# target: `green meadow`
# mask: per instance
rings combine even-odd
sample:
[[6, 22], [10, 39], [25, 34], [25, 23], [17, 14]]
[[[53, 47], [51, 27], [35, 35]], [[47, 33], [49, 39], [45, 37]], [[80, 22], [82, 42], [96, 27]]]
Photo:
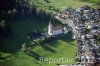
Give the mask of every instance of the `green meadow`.
[[[76, 46], [76, 41], [72, 39], [71, 35], [69, 34], [63, 37], [59, 37], [54, 39], [53, 40], [42, 45], [33, 45], [32, 48], [33, 54], [34, 52], [33, 56], [30, 56], [25, 53], [24, 54], [21, 50], [21, 45], [26, 42], [32, 42], [32, 40], [27, 39], [28, 33], [33, 30], [37, 30], [39, 32], [43, 32], [47, 31], [48, 21], [44, 21], [33, 19], [30, 20], [26, 20], [16, 21], [10, 24], [13, 29], [12, 30], [12, 34], [13, 34], [12, 36], [5, 39], [1, 39], [4, 46], [5, 46], [5, 51], [3, 51], [7, 53], [3, 53], [3, 57], [6, 57], [7, 61], [0, 61], [0, 66], [9, 66], [7, 65], [12, 66], [52, 66], [50, 65], [55, 66], [58, 64], [61, 64], [59, 63], [54, 63], [50, 64], [46, 63], [42, 63], [38, 60], [36, 58], [37, 56], [41, 57], [50, 58], [75, 58], [75, 55], [77, 51], [75, 44]], [[76, 63], [75, 60], [76, 59], [72, 60], [72, 62], [68, 62], [67, 64], [72, 64]]]
[[[71, 34], [67, 34], [67, 35], [61, 37], [55, 38], [46, 43], [42, 44], [39, 44], [31, 46], [32, 48], [32, 54], [31, 56], [27, 54], [22, 52], [21, 49], [22, 44], [25, 43], [29, 43], [31, 42], [32, 44], [33, 40], [32, 39], [28, 39], [28, 35], [32, 30], [36, 30], [38, 32], [47, 32], [48, 25], [49, 21], [48, 20], [44, 20], [36, 19], [32, 18], [34, 19], [29, 19], [14, 21], [9, 23], [11, 27], [11, 35], [6, 38], [0, 38], [0, 44], [2, 44], [2, 48], [1, 46], [2, 51], [2, 53], [1, 51], [3, 57], [6, 58], [6, 61], [0, 61], [0, 66], [57, 66], [59, 64], [74, 64], [76, 63], [75, 58], [77, 51], [76, 45], [76, 41], [72, 39], [72, 35]], [[61, 9], [63, 7], [70, 7], [74, 9], [80, 7], [84, 5], [88, 5], [94, 8], [96, 8], [96, 6], [94, 3], [82, 2], [78, 1], [80, 0], [48, 0], [52, 3], [49, 4], [53, 4], [56, 8]], [[42, 63], [37, 59], [38, 57], [53, 58], [73, 58], [75, 59], [70, 62], [64, 63], [50, 63], [52, 64], [46, 63]], [[40, 5], [43, 7], [45, 7], [45, 2], [42, 0], [40, 0]], [[33, 0], [30, 0], [30, 4], [31, 2]]]

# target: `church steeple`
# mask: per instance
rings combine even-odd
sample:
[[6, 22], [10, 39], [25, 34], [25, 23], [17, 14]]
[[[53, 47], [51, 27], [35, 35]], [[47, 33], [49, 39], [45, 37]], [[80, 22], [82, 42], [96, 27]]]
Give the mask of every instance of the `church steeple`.
[[48, 30], [48, 34], [51, 35], [52, 35], [52, 27], [51, 20], [49, 21]]

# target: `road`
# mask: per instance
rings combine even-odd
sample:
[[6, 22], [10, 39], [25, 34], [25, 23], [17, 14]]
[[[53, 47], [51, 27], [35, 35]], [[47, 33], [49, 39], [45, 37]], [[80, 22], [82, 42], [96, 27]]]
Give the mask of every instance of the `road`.
[[76, 37], [79, 37], [79, 33], [75, 27], [75, 26], [72, 19], [66, 19], [67, 22], [68, 20], [67, 24], [74, 30], [72, 30]]

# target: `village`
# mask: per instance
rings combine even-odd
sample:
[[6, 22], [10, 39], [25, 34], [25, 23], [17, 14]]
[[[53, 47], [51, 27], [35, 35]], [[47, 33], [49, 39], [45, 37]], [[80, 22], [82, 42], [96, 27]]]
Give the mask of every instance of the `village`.
[[[64, 7], [62, 8], [61, 12], [60, 12], [55, 16], [53, 17], [55, 18], [61, 22], [61, 23], [65, 25], [63, 27], [59, 26], [56, 24], [57, 25], [52, 24], [52, 20], [49, 21], [48, 28], [48, 32], [40, 33], [41, 34], [36, 34], [34, 30], [32, 33], [32, 34], [34, 33], [35, 35], [33, 36], [36, 36], [36, 38], [32, 38], [32, 35], [31, 35], [27, 38], [30, 39], [30, 38], [34, 40], [35, 42], [35, 39], [40, 38], [53, 37], [62, 36], [62, 34], [64, 35], [70, 32], [74, 35], [71, 37], [77, 41], [76, 49], [77, 47], [78, 49], [78, 51], [76, 55], [76, 59], [77, 63], [76, 65], [89, 66], [93, 66], [97, 64], [100, 64], [100, 41], [99, 43], [100, 39], [100, 9], [93, 9], [90, 7], [86, 5], [84, 6], [83, 6], [74, 10]], [[58, 65], [61, 66], [67, 66], [67, 65]], [[43, 41], [42, 39], [41, 43]], [[71, 66], [69, 64], [68, 66]], [[23, 44], [22, 47], [24, 46]], [[99, 36], [99, 40], [98, 38]], [[30, 47], [29, 48], [30, 50]]]
[[[70, 9], [65, 7], [62, 8], [61, 12], [60, 12], [55, 16], [53, 16], [63, 24], [65, 25], [63, 27], [59, 26], [56, 24], [57, 25], [52, 24], [52, 20], [49, 21], [48, 28], [48, 32], [42, 33], [36, 35], [34, 31], [34, 33], [36, 37], [37, 38], [32, 38], [30, 35], [29, 38], [30, 40], [30, 37], [34, 40], [38, 38], [43, 38], [50, 37], [48, 38], [53, 37], [62, 36], [62, 34], [64, 35], [70, 32], [74, 35], [71, 37], [77, 41], [76, 49], [77, 47], [78, 51], [76, 55], [76, 59], [77, 63], [76, 65], [89, 66], [93, 66], [97, 64], [100, 64], [100, 41], [99, 43], [100, 39], [100, 10], [98, 9], [94, 10], [96, 9], [93, 9], [90, 7], [86, 5], [87, 6], [83, 6], [79, 8], [78, 8], [75, 10]], [[61, 66], [67, 66], [67, 65], [58, 65]], [[71, 66], [69, 64], [68, 66]], [[33, 35], [33, 32], [32, 33]], [[30, 47], [29, 48], [30, 50]]]
[[[97, 42], [100, 41], [100, 38], [99, 40], [96, 38], [100, 36], [100, 9], [95, 10], [90, 7], [86, 5], [86, 6], [81, 7], [76, 9], [75, 11], [71, 11], [70, 9], [64, 7], [63, 9], [62, 7], [62, 11], [56, 16], [54, 17], [57, 18], [59, 20], [64, 24], [68, 24], [68, 27], [69, 25], [72, 29], [72, 31], [74, 35], [73, 34], [73, 39], [76, 39], [77, 41], [77, 45], [78, 51], [76, 55], [77, 66], [79, 63], [79, 66], [81, 65], [86, 66], [91, 66], [95, 65], [96, 66], [96, 64], [100, 64], [100, 43]], [[66, 65], [58, 65], [61, 66], [68, 66]]]

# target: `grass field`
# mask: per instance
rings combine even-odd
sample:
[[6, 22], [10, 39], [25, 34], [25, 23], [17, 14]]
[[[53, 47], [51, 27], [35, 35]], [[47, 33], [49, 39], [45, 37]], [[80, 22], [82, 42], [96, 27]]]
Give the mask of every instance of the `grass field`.
[[[5, 39], [1, 39], [2, 41], [1, 43], [4, 45], [2, 46], [6, 48], [2, 50], [6, 50], [5, 51], [3, 51], [7, 53], [3, 53], [3, 56], [8, 60], [6, 61], [0, 61], [0, 66], [9, 66], [7, 65], [12, 66], [52, 66], [50, 65], [55, 66], [58, 64], [61, 64], [59, 63], [53, 64], [49, 64], [41, 63], [37, 60], [36, 59], [37, 56], [42, 56], [48, 58], [62, 58], [60, 57], [67, 58], [75, 58], [75, 55], [77, 51], [76, 47], [75, 49], [76, 45], [75, 47], [76, 41], [74, 40], [72, 40], [71, 35], [67, 35], [64, 37], [57, 38], [49, 42], [42, 45], [36, 45], [35, 47], [33, 46], [32, 50], [34, 54], [32, 55], [34, 56], [30, 56], [20, 51], [21, 45], [22, 44], [25, 42], [29, 42], [32, 40], [28, 40], [27, 37], [28, 33], [33, 30], [37, 30], [39, 32], [43, 32], [47, 31], [47, 29], [48, 21], [43, 21], [35, 19], [30, 19], [32, 20], [25, 20], [17, 21], [13, 22], [10, 24], [12, 28], [12, 35], [9, 37]], [[75, 60], [71, 61], [73, 62], [68, 62], [68, 64], [75, 63]]]
[[68, 7], [75, 8], [73, 9], [86, 5], [88, 5], [94, 8], [96, 8], [96, 5], [93, 3], [81, 2], [78, 0], [50, 0], [52, 4], [54, 4], [57, 8], [66, 7], [66, 6]]

